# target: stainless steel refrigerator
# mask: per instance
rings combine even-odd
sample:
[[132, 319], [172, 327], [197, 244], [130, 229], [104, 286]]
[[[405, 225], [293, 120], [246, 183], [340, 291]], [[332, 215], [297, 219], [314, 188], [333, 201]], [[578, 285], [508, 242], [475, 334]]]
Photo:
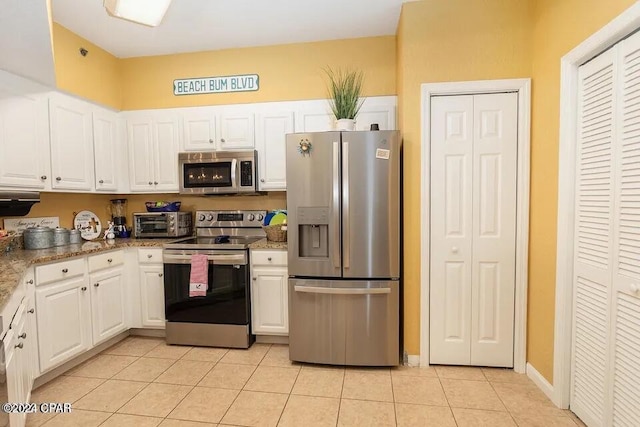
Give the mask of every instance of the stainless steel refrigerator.
[[400, 167], [400, 140], [398, 131], [368, 131], [364, 132], [333, 132], [288, 134], [286, 142], [289, 300], [289, 351], [291, 360], [315, 363], [372, 366], [398, 365], [400, 361], [400, 208], [401, 174]]

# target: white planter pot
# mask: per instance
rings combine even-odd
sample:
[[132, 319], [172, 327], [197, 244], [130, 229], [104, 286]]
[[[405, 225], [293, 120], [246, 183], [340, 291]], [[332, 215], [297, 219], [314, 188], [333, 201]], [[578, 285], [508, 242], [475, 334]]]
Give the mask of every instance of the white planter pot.
[[351, 131], [355, 130], [355, 120], [351, 119], [340, 119], [336, 121], [336, 130], [341, 131]]

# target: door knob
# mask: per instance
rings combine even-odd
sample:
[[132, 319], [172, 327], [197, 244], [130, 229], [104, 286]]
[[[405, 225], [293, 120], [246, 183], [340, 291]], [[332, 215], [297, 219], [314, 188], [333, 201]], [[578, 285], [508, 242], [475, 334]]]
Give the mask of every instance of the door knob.
[[148, 185], [153, 185], [153, 183], [154, 182], [150, 181], [149, 180]]
[[112, 263], [113, 260], [111, 259], [106, 260], [109, 262], [107, 263]]
[[28, 280], [26, 283], [29, 284], [33, 284], [34, 283], [33, 279]]
[[104, 183], [104, 180], [99, 180], [99, 183], [102, 184]]
[[35, 313], [35, 309], [33, 308], [29, 310], [28, 309], [28, 313], [32, 313], [31, 314]]
[[459, 251], [458, 247], [453, 246], [451, 250], [452, 250], [452, 253], [458, 253]]
[[154, 185], [158, 185], [158, 182], [156, 181], [154, 181]]
[[65, 267], [63, 270], [62, 268], [62, 273], [67, 273], [68, 271], [67, 267], [66, 269]]
[[264, 183], [265, 181], [265, 179], [259, 179], [261, 180], [259, 181]]
[[225, 142], [225, 139], [223, 138], [222, 137], [220, 141], [223, 143]]
[[40, 178], [42, 179], [40, 180], [46, 180], [47, 178], [47, 176], [46, 175], [42, 175]]
[[153, 255], [151, 254], [149, 254], [147, 255], [148, 259], [151, 259]]
[[87, 287], [82, 287], [81, 289], [82, 291], [86, 291], [87, 289]]
[[268, 257], [268, 261], [272, 261], [272, 258], [270, 257]]
[[209, 139], [209, 143], [213, 143], [215, 141], [213, 139]]
[[158, 275], [159, 277], [163, 277], [163, 273], [159, 273]]
[[95, 287], [99, 287], [99, 283], [95, 283], [94, 286]]
[[255, 281], [258, 279], [255, 277], [253, 277], [252, 280]]
[[15, 348], [17, 348], [22, 349], [24, 345], [21, 341], [20, 344], [19, 342], [16, 346], [15, 344]]
[[27, 336], [26, 332], [24, 332], [18, 336], [18, 338], [25, 339]]
[[638, 284], [632, 283], [630, 286], [630, 288], [631, 292], [636, 293], [640, 290], [640, 286]]

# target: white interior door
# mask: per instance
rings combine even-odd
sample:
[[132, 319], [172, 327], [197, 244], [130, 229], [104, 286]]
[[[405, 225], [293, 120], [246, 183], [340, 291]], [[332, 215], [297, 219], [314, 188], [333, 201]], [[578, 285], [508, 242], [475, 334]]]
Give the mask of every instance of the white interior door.
[[515, 240], [517, 164], [517, 93], [431, 97], [431, 191], [430, 328], [430, 363], [513, 367], [514, 304], [515, 284]]

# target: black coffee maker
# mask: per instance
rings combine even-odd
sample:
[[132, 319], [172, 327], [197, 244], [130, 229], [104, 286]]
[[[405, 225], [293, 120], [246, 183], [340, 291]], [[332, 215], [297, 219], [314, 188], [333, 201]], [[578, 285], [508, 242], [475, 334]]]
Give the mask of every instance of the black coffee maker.
[[127, 230], [126, 225], [126, 221], [127, 211], [126, 207], [127, 199], [111, 199], [111, 208], [110, 206], [112, 220], [114, 224], [114, 231], [115, 237], [130, 237], [130, 231]]

